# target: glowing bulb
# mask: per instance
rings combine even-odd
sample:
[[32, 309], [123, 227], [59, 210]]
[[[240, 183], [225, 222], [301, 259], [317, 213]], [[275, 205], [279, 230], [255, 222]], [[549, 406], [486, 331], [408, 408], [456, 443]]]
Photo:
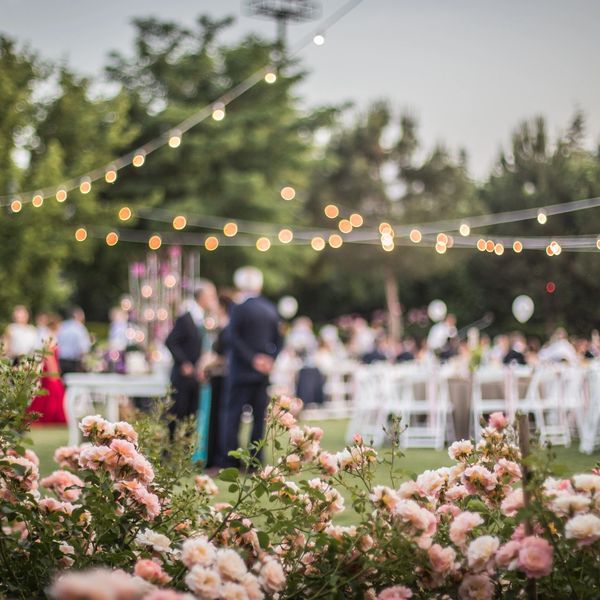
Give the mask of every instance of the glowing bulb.
[[145, 310], [144, 308], [143, 316], [146, 321], [151, 321], [155, 318], [155, 313], [153, 309], [151, 308], [146, 308]]
[[552, 248], [553, 254], [557, 256], [561, 254], [562, 249], [559, 243], [553, 240], [552, 242], [551, 240], [550, 247]]
[[181, 230], [185, 228], [187, 225], [187, 221], [186, 217], [182, 215], [178, 215], [173, 218], [172, 224], [173, 228], [177, 230]]
[[596, 246], [600, 251], [600, 237], [598, 240], [597, 238]]
[[476, 245], [478, 250], [483, 252], [484, 251], [486, 250], [486, 241], [482, 238], [480, 238], [477, 242], [477, 244]]
[[277, 75], [275, 71], [271, 66], [267, 71], [264, 76], [264, 79], [266, 83], [271, 84], [275, 83], [277, 79]]
[[118, 243], [119, 239], [119, 237], [117, 233], [113, 231], [112, 231], [107, 234], [106, 239], [106, 244], [109, 246], [114, 246]]
[[486, 243], [486, 251], [491, 253], [492, 251], [493, 253], [495, 246], [495, 242], [494, 244], [493, 240], [488, 240]]
[[379, 233], [382, 234], [393, 234], [393, 232], [392, 228], [390, 224], [386, 222], [382, 222], [379, 226]]
[[86, 240], [88, 234], [86, 229], [82, 227], [81, 227], [76, 230], [75, 234], [75, 238], [78, 242], [82, 242]]
[[322, 251], [325, 247], [325, 240], [321, 237], [317, 236], [313, 238], [312, 239], [310, 243], [310, 244], [314, 251]]
[[469, 235], [470, 233], [470, 227], [468, 224], [464, 223], [460, 225], [459, 232], [461, 236], [465, 237]]
[[21, 211], [22, 209], [22, 203], [19, 199], [15, 199], [11, 202], [10, 206], [11, 210], [13, 213], [17, 213]]
[[216, 250], [219, 244], [219, 239], [215, 236], [208, 236], [205, 240], [204, 244], [207, 251], [212, 251]]
[[313, 43], [318, 46], [322, 46], [325, 42], [325, 38], [323, 34], [316, 34], [313, 38]]
[[549, 244], [546, 248], [546, 252], [548, 256], [553, 256], [554, 252], [552, 247]]
[[81, 181], [79, 188], [79, 189], [82, 194], [86, 194], [90, 192], [91, 190], [91, 182], [89, 178], [85, 178], [85, 179]]
[[286, 244], [290, 243], [293, 239], [293, 232], [289, 229], [285, 228], [279, 231], [278, 238], [281, 243]]
[[153, 292], [152, 286], [148, 284], [144, 284], [141, 288], [141, 293], [142, 297], [146, 298], [150, 298], [152, 296]]
[[523, 244], [518, 240], [515, 240], [513, 244], [513, 250], [515, 253], [519, 253], [522, 252], [523, 248]]
[[356, 213], [354, 213], [350, 215], [349, 220], [353, 227], [357, 228], [362, 226], [364, 222], [363, 218], [360, 214]]
[[496, 243], [494, 249], [495, 254], [498, 255], [502, 255], [504, 252], [504, 247], [502, 243]]
[[381, 243], [384, 245], [388, 245], [392, 243], [393, 243], [393, 236], [389, 233], [383, 233], [381, 236]]
[[337, 234], [331, 234], [328, 239], [328, 242], [331, 247], [336, 249], [341, 247], [343, 244], [343, 240], [341, 236]]
[[448, 236], [444, 233], [439, 233], [437, 236], [437, 242], [442, 244], [447, 245], [448, 241]]
[[256, 242], [256, 247], [259, 251], [264, 252], [268, 251], [270, 249], [271, 245], [271, 244], [270, 240], [266, 237], [259, 237]]
[[538, 223], [543, 225], [544, 224], [547, 222], [547, 214], [543, 211], [539, 211], [537, 215], [537, 219]]
[[42, 195], [41, 194], [37, 194], [33, 196], [32, 201], [32, 205], [37, 208], [42, 206], [44, 201], [44, 199]]
[[145, 162], [145, 153], [141, 152], [137, 152], [134, 156], [132, 160], [132, 165], [137, 168], [141, 167]]
[[447, 248], [446, 244], [441, 242], [437, 242], [435, 246], [436, 253], [443, 254], [446, 252]]
[[63, 202], [67, 199], [67, 193], [65, 189], [59, 189], [56, 193], [56, 199], [57, 201], [62, 203]]
[[124, 206], [119, 210], [118, 214], [118, 218], [123, 221], [125, 221], [129, 220], [132, 216], [132, 212], [130, 208], [126, 206]]
[[283, 200], [290, 201], [294, 199], [296, 195], [296, 192], [294, 188], [290, 186], [286, 186], [281, 189], [280, 193]]
[[169, 147], [174, 148], [176, 148], [180, 146], [181, 142], [181, 135], [177, 133], [173, 133], [169, 138], [168, 143]]
[[156, 312], [156, 316], [158, 320], [164, 321], [168, 319], [168, 310], [164, 308], [158, 308]]
[[325, 216], [331, 219], [338, 217], [339, 213], [339, 209], [336, 205], [330, 204], [329, 204], [324, 207], [324, 212]]
[[160, 236], [155, 234], [150, 237], [148, 241], [148, 245], [151, 250], [157, 250], [161, 247], [162, 243], [162, 240]]
[[393, 251], [395, 247], [393, 240], [387, 243], [382, 243], [382, 247], [384, 251], [389, 252]]
[[347, 219], [343, 219], [338, 222], [338, 227], [341, 232], [346, 234], [351, 232], [353, 228], [351, 222]]
[[238, 227], [236, 223], [234, 222], [229, 222], [224, 225], [223, 230], [224, 235], [228, 237], [234, 237], [238, 232]]
[[225, 105], [222, 103], [216, 103], [213, 107], [212, 118], [216, 121], [220, 121], [224, 119], [225, 117]]
[[105, 181], [108, 183], [113, 183], [116, 181], [117, 177], [117, 171], [113, 169], [109, 169], [105, 174]]
[[174, 288], [177, 282], [175, 275], [171, 274], [167, 274], [164, 279], [164, 283], [165, 287], [170, 288], [168, 289]]
[[410, 232], [409, 237], [410, 241], [414, 243], [419, 243], [422, 239], [422, 235], [419, 229], [412, 229]]

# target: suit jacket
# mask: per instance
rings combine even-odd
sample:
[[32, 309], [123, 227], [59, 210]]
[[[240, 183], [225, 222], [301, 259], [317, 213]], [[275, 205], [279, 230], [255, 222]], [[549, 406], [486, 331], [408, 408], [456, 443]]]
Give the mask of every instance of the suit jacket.
[[174, 362], [173, 374], [178, 373], [183, 362], [190, 362], [195, 365], [200, 358], [202, 351], [202, 337], [197, 325], [193, 320], [189, 312], [185, 312], [182, 316], [178, 317], [171, 332], [164, 343], [173, 356]]
[[253, 369], [252, 363], [254, 356], [259, 353], [266, 354], [275, 358], [281, 350], [283, 341], [279, 329], [279, 318], [276, 307], [268, 300], [261, 296], [249, 298], [240, 304], [233, 307], [229, 327], [230, 358], [229, 363], [229, 375], [231, 383], [260, 382], [269, 377]]

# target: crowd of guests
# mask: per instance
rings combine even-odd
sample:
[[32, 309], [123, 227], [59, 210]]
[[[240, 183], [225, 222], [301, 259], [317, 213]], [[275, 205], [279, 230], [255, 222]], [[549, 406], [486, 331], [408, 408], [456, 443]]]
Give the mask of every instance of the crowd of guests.
[[69, 311], [65, 320], [56, 314], [48, 313], [40, 313], [36, 316], [35, 324], [30, 323], [30, 313], [26, 306], [18, 305], [13, 309], [12, 322], [7, 326], [3, 336], [3, 353], [14, 364], [38, 352], [42, 357], [42, 375], [40, 385], [44, 392], [36, 397], [29, 407], [29, 411], [38, 414], [37, 423], [62, 423], [66, 421], [64, 410], [64, 396], [65, 392], [62, 375], [72, 372], [79, 372], [83, 370], [83, 359], [90, 350], [92, 342], [88, 331], [85, 326], [85, 315], [82, 309], [75, 307]]

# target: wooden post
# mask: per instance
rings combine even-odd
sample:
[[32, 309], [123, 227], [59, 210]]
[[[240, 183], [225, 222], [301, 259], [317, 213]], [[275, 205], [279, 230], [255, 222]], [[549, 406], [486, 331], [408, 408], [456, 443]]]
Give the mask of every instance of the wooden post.
[[[530, 455], [529, 424], [529, 417], [527, 413], [517, 413], [519, 447], [521, 454], [522, 487], [524, 508], [528, 511], [531, 503], [531, 499], [529, 485], [531, 478], [531, 474], [525, 460]], [[526, 588], [527, 597], [531, 600], [538, 600], [536, 579], [528, 578]], [[526, 535], [529, 536], [533, 534], [533, 527], [529, 513], [525, 517], [524, 526]]]

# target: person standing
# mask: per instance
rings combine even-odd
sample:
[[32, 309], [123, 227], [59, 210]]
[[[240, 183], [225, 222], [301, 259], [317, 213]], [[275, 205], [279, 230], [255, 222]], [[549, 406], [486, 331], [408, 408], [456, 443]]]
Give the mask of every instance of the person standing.
[[83, 372], [83, 358], [91, 350], [91, 341], [89, 333], [85, 325], [85, 312], [79, 307], [74, 307], [69, 313], [69, 319], [65, 320], [60, 326], [57, 336], [59, 363], [62, 375], [79, 372]]
[[[199, 377], [199, 362], [202, 354], [204, 322], [204, 312], [201, 303], [205, 289], [201, 286], [195, 291], [193, 301], [189, 302], [187, 309], [176, 321], [165, 342], [166, 347], [170, 351], [174, 362], [171, 373], [171, 382], [173, 389], [173, 403], [169, 411], [178, 421], [196, 415], [198, 410], [200, 386]], [[169, 426], [172, 436], [177, 423], [173, 422]]]
[[234, 276], [235, 284], [242, 294], [241, 303], [232, 308], [229, 332], [230, 350], [226, 413], [224, 421], [224, 447], [226, 455], [222, 459], [223, 466], [237, 466], [238, 462], [227, 454], [239, 447], [238, 433], [244, 405], [251, 406], [253, 413], [253, 423], [250, 440], [252, 444], [259, 441], [263, 438], [265, 413], [268, 403], [267, 388], [274, 361], [282, 347], [282, 337], [279, 330], [279, 317], [275, 305], [261, 295], [263, 283], [263, 276], [260, 270], [249, 266], [238, 269]]
[[37, 329], [33, 325], [29, 324], [30, 315], [28, 309], [22, 305], [16, 305], [13, 311], [13, 318], [12, 323], [7, 326], [4, 336], [5, 351], [7, 355], [12, 361], [16, 363], [23, 357], [29, 355], [39, 348], [39, 341]]

